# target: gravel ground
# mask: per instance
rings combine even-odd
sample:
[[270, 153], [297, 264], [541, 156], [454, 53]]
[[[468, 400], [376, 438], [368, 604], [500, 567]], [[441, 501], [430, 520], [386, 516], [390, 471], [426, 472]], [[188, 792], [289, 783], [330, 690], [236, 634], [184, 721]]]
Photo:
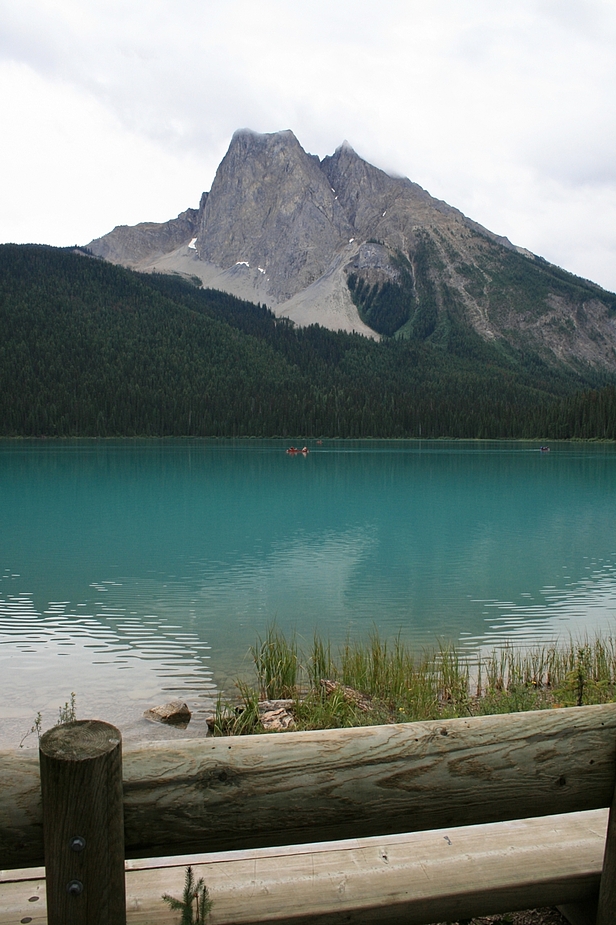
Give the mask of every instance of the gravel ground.
[[569, 925], [566, 919], [554, 908], [543, 908], [511, 913], [474, 918], [470, 920], [461, 920], [456, 923], [439, 923], [439, 925]]

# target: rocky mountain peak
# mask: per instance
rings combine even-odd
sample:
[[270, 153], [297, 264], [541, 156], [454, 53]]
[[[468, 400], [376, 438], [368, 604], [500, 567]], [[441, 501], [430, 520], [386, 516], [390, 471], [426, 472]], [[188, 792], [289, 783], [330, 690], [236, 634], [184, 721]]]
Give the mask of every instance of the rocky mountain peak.
[[337, 330], [357, 331], [368, 336], [402, 336], [434, 342], [444, 347], [468, 330], [486, 341], [499, 341], [508, 349], [537, 352], [544, 359], [616, 368], [616, 298], [547, 264], [472, 221], [447, 203], [436, 199], [411, 180], [392, 176], [361, 158], [347, 141], [322, 160], [306, 152], [290, 130], [265, 135], [243, 129], [234, 134], [209, 191], [202, 196], [199, 209], [190, 209], [167, 223], [119, 227], [88, 245], [95, 254], [133, 267], [200, 278], [204, 284], [265, 305], [299, 325], [318, 324]]
[[255, 270], [264, 275], [270, 300], [276, 303], [284, 301], [319, 278], [330, 264], [332, 255], [353, 232], [316, 158], [307, 154], [291, 131], [262, 135], [243, 130], [233, 136], [229, 149], [218, 169], [205, 206], [196, 244], [198, 257], [223, 269], [239, 266]]
[[349, 221], [354, 227], [355, 233], [366, 237], [376, 233], [379, 217], [383, 217], [383, 213], [399, 194], [399, 182], [361, 158], [347, 142], [337, 148], [334, 154], [323, 159], [321, 167], [338, 196]]
[[351, 144], [345, 139], [335, 150], [334, 154], [328, 159], [340, 158], [342, 157], [357, 158], [358, 156]]
[[266, 134], [259, 133], [244, 127], [233, 134], [228, 150], [219, 167], [217, 175], [226, 167], [228, 169], [239, 160], [248, 158], [252, 161], [267, 161], [274, 170], [288, 158], [293, 158], [301, 153], [306, 154], [291, 129], [278, 132]]

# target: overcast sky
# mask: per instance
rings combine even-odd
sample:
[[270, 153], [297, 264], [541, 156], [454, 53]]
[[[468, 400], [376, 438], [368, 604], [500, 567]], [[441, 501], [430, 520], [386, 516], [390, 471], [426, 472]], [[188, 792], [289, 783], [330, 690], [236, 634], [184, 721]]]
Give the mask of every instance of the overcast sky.
[[616, 291], [616, 0], [310, 0], [0, 0], [0, 242], [86, 243], [119, 224], [166, 220], [198, 204], [201, 192], [209, 188], [234, 131], [243, 126], [263, 133], [291, 128], [307, 151], [325, 157], [346, 138], [361, 156], [389, 172], [407, 176], [483, 225], [561, 266]]

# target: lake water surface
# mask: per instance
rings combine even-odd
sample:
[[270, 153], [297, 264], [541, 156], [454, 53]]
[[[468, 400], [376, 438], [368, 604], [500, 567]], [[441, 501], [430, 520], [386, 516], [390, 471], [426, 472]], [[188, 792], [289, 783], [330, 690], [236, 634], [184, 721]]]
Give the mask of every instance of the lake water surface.
[[0, 441], [0, 745], [16, 745], [40, 709], [45, 727], [74, 690], [79, 716], [96, 716], [119, 724], [129, 738], [170, 734], [140, 718], [147, 706], [181, 696], [198, 712], [183, 735], [203, 733], [203, 716], [217, 692], [251, 669], [248, 649], [272, 622], [310, 641], [315, 628], [335, 642], [367, 637], [375, 626], [384, 637], [399, 634], [409, 643], [433, 648], [441, 638], [474, 648], [512, 642], [524, 645], [614, 630], [616, 607], [616, 447], [606, 444], [551, 444], [551, 453], [540, 453], [537, 443], [327, 441], [306, 456], [288, 457], [281, 441], [118, 441]]

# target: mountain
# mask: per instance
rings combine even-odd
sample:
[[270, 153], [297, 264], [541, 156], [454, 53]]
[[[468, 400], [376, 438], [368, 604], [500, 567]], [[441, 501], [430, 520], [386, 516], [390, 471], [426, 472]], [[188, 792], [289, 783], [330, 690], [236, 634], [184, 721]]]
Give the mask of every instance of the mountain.
[[111, 233], [93, 243], [95, 254], [115, 264], [136, 264], [143, 260], [149, 263], [181, 246], [197, 233], [207, 194], [204, 192], [199, 209], [188, 209], [176, 218], [163, 223], [141, 223], [136, 226], [119, 226]]
[[270, 310], [216, 290], [205, 289], [179, 277], [131, 271], [75, 250], [31, 245], [0, 245], [0, 436], [197, 436], [201, 437], [274, 436], [303, 439], [310, 437], [526, 437], [540, 440], [573, 437], [616, 438], [616, 389], [607, 375], [587, 369], [583, 377], [566, 366], [545, 363], [539, 357], [483, 341], [471, 328], [459, 328], [447, 351], [429, 338], [386, 338], [380, 342], [355, 334], [333, 332], [317, 325], [301, 327], [275, 316]]
[[197, 277], [203, 284], [268, 306], [278, 315], [303, 326], [316, 323], [333, 330], [354, 331], [377, 339], [381, 336], [410, 337], [448, 349], [464, 329], [471, 329], [484, 341], [500, 347], [536, 354], [549, 362], [616, 372], [616, 297], [590, 282], [576, 277], [487, 230], [406, 178], [392, 177], [361, 159], [347, 142], [322, 160], [305, 152], [291, 131], [263, 135], [244, 130], [236, 132], [218, 169], [210, 193], [204, 193], [199, 206], [166, 223], [121, 226], [87, 245], [94, 254], [127, 267]]

